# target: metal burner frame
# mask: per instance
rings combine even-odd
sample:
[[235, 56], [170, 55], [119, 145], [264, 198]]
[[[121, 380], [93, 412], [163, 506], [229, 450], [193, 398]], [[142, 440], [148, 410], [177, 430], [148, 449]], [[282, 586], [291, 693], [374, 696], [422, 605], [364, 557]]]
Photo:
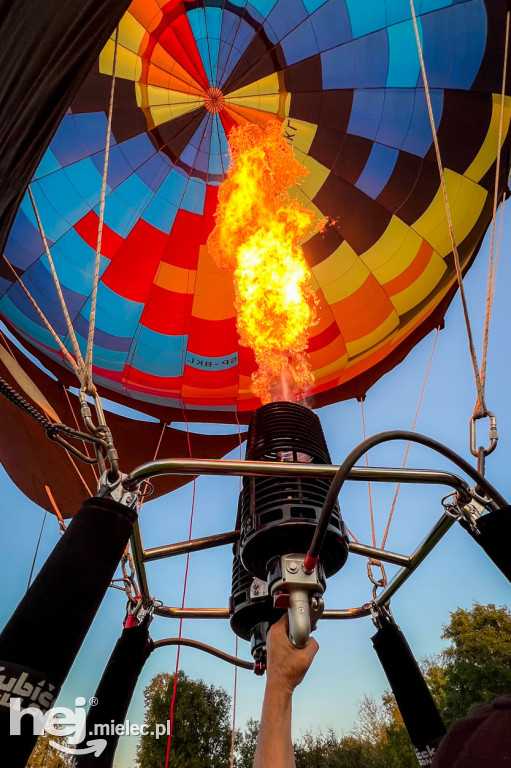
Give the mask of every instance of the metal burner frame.
[[[162, 459], [142, 465], [125, 477], [122, 484], [126, 490], [134, 489], [154, 477], [170, 474], [195, 476], [208, 475], [251, 477], [271, 476], [276, 477], [300, 475], [318, 478], [334, 478], [340, 465], [320, 465], [297, 463], [281, 463], [257, 461], [190, 459]], [[376, 608], [385, 606], [457, 520], [456, 516], [444, 512], [423, 540], [409, 556], [350, 541], [349, 551], [354, 554], [376, 559], [402, 567], [375, 600], [354, 608], [325, 610], [321, 620], [335, 620], [352, 619], [371, 615]], [[224, 545], [232, 544], [238, 540], [241, 531], [236, 530], [144, 550], [139, 520], [137, 520], [131, 540], [133, 556], [142, 603], [151, 603], [146, 563]], [[475, 497], [480, 503], [480, 498], [467, 482], [451, 472], [440, 470], [355, 466], [348, 472], [347, 481], [437, 485], [450, 487], [463, 502], [471, 502]], [[156, 604], [154, 611], [155, 615], [177, 619], [230, 619], [229, 608], [181, 608]], [[225, 660], [245, 668], [252, 668], [252, 664], [232, 657], [194, 641], [183, 639], [183, 643], [210, 652]], [[180, 639], [171, 638], [156, 642], [157, 647], [179, 643]]]

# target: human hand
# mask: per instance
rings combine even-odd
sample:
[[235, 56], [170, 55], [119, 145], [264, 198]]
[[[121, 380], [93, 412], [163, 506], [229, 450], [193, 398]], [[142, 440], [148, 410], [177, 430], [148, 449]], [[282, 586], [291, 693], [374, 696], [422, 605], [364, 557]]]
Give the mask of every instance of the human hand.
[[287, 613], [270, 628], [267, 639], [267, 686], [272, 686], [280, 688], [292, 694], [294, 690], [303, 680], [319, 648], [317, 641], [311, 637], [307, 645], [303, 648], [298, 649], [291, 644], [288, 637], [289, 625]]

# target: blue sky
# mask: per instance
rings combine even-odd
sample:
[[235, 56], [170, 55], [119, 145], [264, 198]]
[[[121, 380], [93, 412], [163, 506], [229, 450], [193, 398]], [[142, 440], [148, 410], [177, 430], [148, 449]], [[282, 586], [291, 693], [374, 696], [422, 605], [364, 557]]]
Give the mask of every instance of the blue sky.
[[[417, 658], [436, 653], [443, 647], [442, 626], [458, 606], [469, 608], [474, 600], [509, 606], [510, 585], [467, 534], [456, 524], [392, 601], [393, 611]], [[294, 697], [294, 731], [296, 736], [307, 729], [334, 727], [339, 733], [349, 732], [356, 716], [357, 703], [365, 693], [378, 698], [387, 686], [369, 638], [375, 632], [369, 618], [349, 621], [320, 623], [316, 635], [321, 647], [310, 673]], [[475, 388], [458, 293], [446, 316], [445, 330], [441, 330], [416, 429], [444, 443], [469, 459], [468, 426], [475, 399]], [[487, 460], [487, 476], [507, 498], [511, 498], [511, 481], [508, 468], [511, 443], [511, 411], [509, 403], [511, 305], [507, 297], [511, 278], [511, 208], [506, 209], [490, 342], [487, 384], [487, 405], [497, 415], [500, 439], [496, 452]], [[0, 561], [0, 579], [3, 586], [0, 619], [4, 624], [25, 592], [44, 512], [26, 499], [0, 469], [3, 509], [0, 526], [4, 554]], [[404, 362], [371, 388], [364, 405], [367, 435], [387, 429], [411, 428], [434, 338], [432, 333], [413, 350]], [[91, 697], [122, 626], [124, 594], [110, 589], [61, 692], [60, 703], [72, 707], [76, 696]], [[401, 489], [387, 545], [388, 549], [409, 554], [441, 515], [444, 489], [410, 486]], [[226, 607], [230, 589], [231, 557], [230, 546], [191, 555], [186, 604], [190, 606]], [[191, 484], [165, 498], [145, 504], [140, 515], [145, 546], [150, 547], [188, 538], [192, 488]], [[193, 537], [231, 529], [234, 525], [239, 481], [235, 478], [201, 478], [197, 484]], [[348, 401], [318, 410], [334, 463], [339, 463], [362, 438], [360, 403]], [[352, 607], [366, 602], [372, 596], [364, 559], [352, 555], [344, 569], [329, 581], [325, 597], [327, 608]], [[148, 565], [151, 593], [168, 605], [181, 604], [185, 557]], [[465, 281], [478, 352], [481, 346], [488, 261], [488, 237]], [[359, 540], [370, 543], [368, 484], [347, 483], [339, 497], [344, 518]], [[186, 647], [181, 652], [181, 667], [191, 676], [233, 691], [233, 667]], [[133, 723], [143, 721], [143, 690], [157, 672], [174, 670], [176, 650], [168, 647], [152, 654], [139, 681], [128, 716]], [[242, 726], [249, 717], [259, 717], [264, 681], [241, 669], [238, 675], [237, 724]], [[183, 634], [234, 652], [235, 638], [225, 621], [184, 621]], [[377, 537], [381, 541], [395, 486], [372, 485]], [[369, 462], [375, 466], [401, 466], [406, 445], [394, 444], [374, 449]], [[47, 515], [36, 564], [36, 572], [59, 539], [55, 517]], [[445, 460], [418, 446], [412, 446], [407, 466], [452, 469]], [[129, 768], [133, 763], [136, 737], [121, 739], [114, 768]], [[154, 639], [178, 635], [178, 622], [156, 618], [151, 627]], [[240, 640], [240, 657], [249, 658], [249, 645]], [[486, 423], [479, 431], [482, 443], [487, 440]]]

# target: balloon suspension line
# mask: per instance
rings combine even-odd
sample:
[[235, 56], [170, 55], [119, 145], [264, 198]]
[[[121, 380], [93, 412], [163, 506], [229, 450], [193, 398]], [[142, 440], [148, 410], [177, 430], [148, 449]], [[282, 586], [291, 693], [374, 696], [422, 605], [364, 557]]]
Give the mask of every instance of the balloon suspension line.
[[[61, 443], [65, 448], [83, 461], [92, 464], [97, 463], [102, 477], [107, 471], [110, 482], [119, 477], [118, 457], [113, 442], [111, 433], [106, 423], [100, 399], [92, 379], [92, 362], [101, 250], [109, 159], [111, 142], [113, 109], [116, 75], [119, 29], [115, 32], [111, 87], [104, 164], [102, 182], [95, 265], [91, 295], [91, 308], [85, 361], [83, 360], [48, 244], [42, 223], [32, 191], [28, 190], [60, 303], [64, 316], [69, 336], [76, 356], [76, 361], [72, 356], [5, 255], [2, 256], [30, 302], [38, 314], [80, 382], [81, 417], [95, 445], [96, 459], [91, 459], [57, 436], [56, 429], [49, 424], [44, 424], [50, 437]], [[98, 425], [94, 424], [87, 398], [87, 394], [93, 396]], [[63, 425], [57, 425], [59, 430], [71, 434], [73, 431]], [[106, 464], [107, 458], [110, 466]]]
[[[372, 496], [371, 483], [368, 481], [368, 491], [370, 514], [372, 541], [373, 547], [376, 547], [376, 539], [374, 515]], [[367, 437], [366, 432], [364, 405], [365, 395], [359, 398], [361, 409], [362, 428], [363, 434], [363, 440], [365, 441]], [[369, 465], [369, 459], [367, 451], [365, 454], [365, 462], [367, 468]]]
[[40, 308], [37, 302], [26, 287], [21, 278], [7, 258], [5, 254], [1, 254], [4, 260], [31, 304], [41, 319], [57, 345], [62, 354], [69, 364], [77, 377], [80, 381], [80, 371], [74, 359], [65, 346], [61, 339], [55, 331], [53, 327]]
[[[84, 371], [70, 353], [59, 336], [14, 268], [3, 253], [3, 258], [16, 280], [55, 341], [63, 356], [67, 361], [80, 383], [81, 416], [89, 433], [80, 432], [60, 423], [51, 422], [46, 416], [40, 413], [32, 406], [4, 380], [0, 378], [0, 393], [44, 427], [49, 438], [64, 447], [66, 451], [82, 461], [92, 465], [97, 463], [102, 475], [106, 470], [105, 458], [109, 459], [111, 472], [113, 477], [118, 473], [118, 458], [113, 443], [111, 434], [105, 422], [104, 414], [98, 394], [94, 387], [93, 395], [99, 427], [93, 423], [84, 387], [82, 386]], [[79, 450], [62, 437], [60, 433], [94, 444], [97, 457], [93, 458]], [[45, 240], [44, 231], [41, 222], [40, 229]], [[88, 486], [84, 485], [90, 494]], [[58, 279], [55, 271], [55, 278]]]
[[[373, 596], [376, 600], [376, 592], [379, 587], [384, 587], [388, 584], [383, 563], [380, 560], [369, 558], [367, 565], [368, 578], [373, 583]], [[436, 333], [427, 366], [412, 426], [411, 432], [415, 431], [419, 414], [423, 400], [424, 395], [427, 382], [431, 368], [432, 362], [438, 339], [440, 328], [438, 326]], [[394, 495], [382, 540], [380, 548], [384, 549], [390, 529], [401, 485], [401, 483], [398, 483]], [[376, 540], [375, 525], [372, 499], [370, 483], [368, 483], [369, 489], [369, 498], [372, 538], [373, 547], [377, 547]], [[360, 398], [363, 435], [363, 440], [366, 441], [366, 428], [364, 406], [365, 396]], [[412, 442], [408, 441], [402, 465], [402, 469], [406, 466], [410, 449], [411, 443]], [[381, 570], [381, 578], [375, 578], [372, 570], [374, 566]], [[369, 466], [367, 451], [365, 455], [366, 466]]]
[[31, 187], [29, 185], [28, 190], [29, 196], [36, 219], [41, 238], [49, 265], [51, 273], [61, 307], [69, 337], [72, 345], [76, 360], [78, 370], [77, 375], [80, 381], [81, 386], [85, 386], [85, 363], [82, 356], [68, 309], [51, 253], [41, 219]]
[[[481, 363], [481, 379], [483, 387], [485, 386], [489, 335], [493, 305], [494, 291], [500, 241], [500, 228], [499, 231], [497, 247], [495, 254], [495, 236], [498, 201], [498, 192], [501, 162], [501, 152], [503, 131], [506, 79], [507, 81], [507, 64], [509, 45], [510, 11], [506, 15], [506, 27], [502, 81], [500, 111], [495, 174], [495, 183], [492, 220], [490, 249], [484, 329]], [[505, 192], [501, 203], [504, 208], [505, 197]], [[500, 225], [502, 224], [502, 215]]]
[[[145, 616], [149, 611], [151, 616], [151, 621], [156, 602], [154, 598], [150, 598], [147, 604], [144, 603], [136, 577], [136, 571], [132, 555], [130, 542], [128, 542], [121, 560], [121, 565], [123, 576], [118, 579], [112, 579], [110, 587], [124, 591], [127, 599], [126, 614], [123, 623], [124, 627], [136, 625], [140, 622], [139, 616]], [[150, 483], [145, 483], [138, 501], [138, 516], [140, 517], [143, 504], [147, 496], [150, 495], [152, 487]], [[157, 460], [161, 445], [167, 425], [166, 422], [161, 422], [161, 430], [152, 459], [153, 462]]]
[[[367, 574], [369, 579], [373, 585], [373, 599], [376, 600], [377, 587], [385, 587], [387, 584], [387, 580], [384, 566], [381, 560], [374, 558], [368, 558], [367, 565]], [[373, 504], [371, 487], [371, 483], [368, 481], [368, 488], [372, 541], [373, 547], [376, 547], [376, 540]], [[364, 405], [365, 395], [357, 399], [360, 401], [361, 411], [363, 440], [366, 441], [366, 431]], [[381, 578], [376, 578], [373, 573], [373, 567], [379, 568], [381, 572]], [[369, 466], [368, 454], [366, 451], [365, 458], [366, 466]], [[352, 536], [350, 531], [350, 536]]]
[[[165, 761], [165, 768], [168, 768], [171, 748], [174, 723], [174, 715], [176, 699], [181, 646], [177, 645], [177, 652], [172, 694], [169, 714], [170, 726]], [[196, 475], [193, 478], [193, 485], [190, 515], [188, 541], [192, 539], [193, 522], [195, 506], [196, 490]], [[184, 609], [186, 597], [187, 585], [189, 571], [190, 553], [187, 552], [181, 605], [181, 609]], [[193, 458], [192, 455], [189, 425], [185, 409], [183, 406], [182, 411], [186, 425], [186, 429], [189, 458]], [[182, 639], [183, 619], [181, 617], [179, 625], [178, 639]]]
[[27, 593], [31, 584], [35, 566], [38, 554], [42, 536], [47, 516], [47, 510], [45, 509], [41, 527], [38, 538], [33, 558], [30, 572], [27, 583], [26, 591]]
[[92, 394], [95, 390], [92, 380], [93, 347], [95, 327], [97, 300], [101, 254], [107, 181], [111, 141], [113, 109], [115, 90], [119, 32], [118, 26], [115, 32], [109, 107], [105, 151], [102, 181], [96, 251], [95, 263], [91, 299], [91, 304], [85, 364], [86, 372], [86, 388], [88, 393]]
[[67, 528], [59, 508], [48, 485], [45, 485], [45, 490], [58, 522], [59, 530], [61, 535], [66, 532]]
[[[435, 336], [433, 344], [427, 366], [424, 379], [419, 398], [411, 430], [411, 432], [415, 432], [416, 427], [431, 367], [440, 331], [440, 327], [438, 327]], [[382, 538], [381, 549], [384, 549], [389, 533], [401, 485], [399, 482], [396, 487], [384, 534]], [[406, 466], [412, 441], [408, 441], [402, 465], [403, 470]]]
[[[235, 734], [236, 724], [237, 700], [238, 666], [234, 666], [234, 671], [233, 703], [232, 729], [231, 740], [230, 763], [230, 768], [234, 768], [235, 748]], [[238, 636], [235, 636], [235, 658], [238, 659]]]
[[466, 296], [463, 283], [463, 277], [458, 250], [455, 240], [443, 164], [441, 156], [431, 99], [422, 48], [414, 5], [414, 0], [410, 0], [410, 6], [416, 41], [425, 92], [428, 112], [432, 133], [446, 215], [447, 222], [462, 304], [476, 388], [478, 401], [476, 406], [478, 413], [485, 416], [487, 412], [485, 400], [484, 387], [481, 378], [470, 321]]
[[[232, 730], [231, 737], [230, 768], [234, 768], [235, 748], [236, 725], [237, 709], [237, 696], [238, 674], [238, 667], [235, 665], [234, 672], [233, 697]], [[239, 460], [243, 460], [242, 448], [241, 427], [238, 416], [238, 412], [236, 408], [235, 413], [236, 422], [238, 430], [239, 448]], [[238, 659], [238, 637], [236, 634], [235, 639], [235, 658]], [[239, 480], [239, 493], [242, 489], [242, 478], [240, 475]]]

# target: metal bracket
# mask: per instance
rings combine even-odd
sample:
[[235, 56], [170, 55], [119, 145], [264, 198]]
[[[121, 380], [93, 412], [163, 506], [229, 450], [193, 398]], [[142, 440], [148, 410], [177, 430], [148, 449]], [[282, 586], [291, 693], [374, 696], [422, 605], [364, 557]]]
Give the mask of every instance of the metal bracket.
[[271, 564], [268, 576], [268, 585], [276, 608], [287, 608], [289, 619], [289, 640], [298, 648], [306, 647], [311, 632], [315, 627], [324, 610], [324, 602], [322, 596], [326, 587], [326, 582], [320, 565], [316, 565], [311, 573], [307, 572], [304, 567], [305, 554], [299, 554], [291, 553], [278, 558]]
[[254, 578], [250, 587], [250, 598], [253, 599], [267, 596], [269, 594], [267, 582], [257, 578]]
[[483, 499], [478, 497], [474, 489], [474, 495], [471, 501], [467, 504], [460, 508], [461, 515], [468, 523], [471, 529], [475, 534], [479, 533], [477, 522], [487, 507], [487, 502]]
[[105, 470], [98, 481], [98, 488], [96, 496], [102, 498], [109, 497], [123, 505], [133, 509], [136, 505], [139, 498], [139, 493], [135, 490], [126, 490], [123, 485], [123, 481], [126, 479], [127, 475], [119, 472], [117, 476], [113, 481], [110, 478], [110, 474], [109, 470]]

